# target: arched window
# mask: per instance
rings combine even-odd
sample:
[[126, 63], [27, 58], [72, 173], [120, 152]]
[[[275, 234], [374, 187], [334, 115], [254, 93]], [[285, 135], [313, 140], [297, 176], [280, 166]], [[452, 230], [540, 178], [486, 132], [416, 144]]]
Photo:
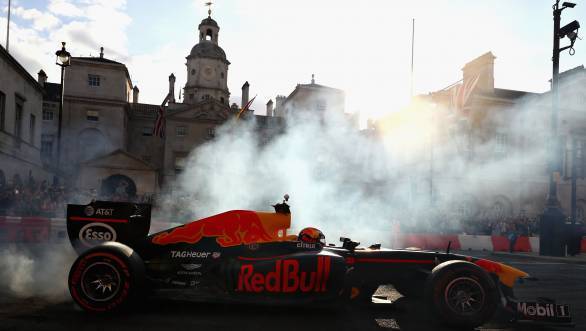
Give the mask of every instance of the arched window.
[[211, 41], [212, 39], [212, 37], [213, 33], [211, 29], [207, 29], [206, 34], [206, 40]]
[[191, 69], [191, 75], [195, 75], [196, 71], [195, 69]]

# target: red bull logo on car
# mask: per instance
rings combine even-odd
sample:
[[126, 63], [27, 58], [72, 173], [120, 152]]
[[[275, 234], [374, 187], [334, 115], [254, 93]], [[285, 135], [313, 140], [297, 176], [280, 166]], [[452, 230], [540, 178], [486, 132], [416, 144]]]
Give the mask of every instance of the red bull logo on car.
[[293, 293], [326, 292], [330, 273], [331, 257], [318, 256], [317, 259], [317, 269], [307, 271], [301, 270], [299, 261], [295, 259], [280, 259], [275, 261], [275, 266], [274, 270], [266, 273], [255, 271], [254, 264], [243, 264], [240, 268], [238, 277], [237, 292], [246, 292], [259, 293], [263, 292], [282, 293]]
[[181, 226], [155, 236], [152, 240], [153, 243], [161, 245], [180, 243], [188, 243], [193, 244], [199, 242], [202, 238], [207, 237], [216, 238], [216, 241], [220, 246], [225, 247], [262, 242], [267, 242], [275, 240], [265, 229], [259, 217], [255, 212], [247, 211], [230, 211]]

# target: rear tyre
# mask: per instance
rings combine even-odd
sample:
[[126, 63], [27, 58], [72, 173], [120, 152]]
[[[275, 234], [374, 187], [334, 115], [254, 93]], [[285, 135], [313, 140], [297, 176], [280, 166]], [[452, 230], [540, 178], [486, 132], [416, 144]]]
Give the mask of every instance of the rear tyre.
[[437, 266], [427, 280], [425, 288], [425, 298], [427, 302], [427, 307], [432, 319], [437, 322], [455, 327], [472, 328], [482, 325], [493, 317], [497, 307], [499, 298], [498, 290], [495, 283], [484, 270], [472, 263], [465, 261], [448, 261]]
[[144, 265], [138, 254], [128, 247], [119, 243], [109, 242], [93, 248], [80, 255], [71, 267], [68, 282], [70, 293], [75, 302], [83, 309], [90, 312], [102, 313], [116, 311], [126, 307], [136, 298], [144, 282]]

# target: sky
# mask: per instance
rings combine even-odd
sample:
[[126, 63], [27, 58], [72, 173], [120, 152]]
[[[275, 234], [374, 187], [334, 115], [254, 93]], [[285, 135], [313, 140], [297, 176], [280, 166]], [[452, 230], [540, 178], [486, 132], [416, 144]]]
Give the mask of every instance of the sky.
[[[231, 63], [228, 74], [228, 81], [232, 102], [239, 103], [241, 87], [245, 81], [249, 81], [251, 96], [258, 95], [253, 106], [257, 114], [264, 114], [267, 101], [278, 95], [289, 95], [298, 83], [309, 83], [315, 73], [316, 83], [343, 89], [346, 93], [346, 112], [360, 112], [362, 119], [380, 117], [404, 107], [410, 100], [411, 76], [415, 94], [427, 93], [441, 89], [461, 79], [461, 69], [465, 63], [491, 50], [495, 56], [495, 87], [537, 92], [547, 91], [551, 70], [552, 24], [552, 1], [534, 0], [422, 0], [414, 2], [387, 0], [354, 1], [338, 0], [216, 0], [212, 7], [212, 17], [220, 24], [219, 42]], [[144, 0], [13, 0], [10, 34], [10, 51], [34, 77], [41, 68], [47, 73], [51, 82], [59, 82], [59, 69], [55, 64], [55, 52], [64, 40], [73, 56], [98, 56], [100, 46], [105, 47], [105, 57], [125, 63], [128, 67], [133, 83], [140, 88], [140, 102], [159, 104], [166, 94], [169, 74], [174, 73], [177, 78], [177, 91], [186, 81], [185, 58], [198, 40], [197, 26], [208, 13], [203, 0], [148, 1]], [[586, 46], [584, 41], [577, 40], [574, 56], [562, 53], [560, 64], [561, 71], [586, 63]], [[586, 23], [586, 2], [576, 1], [577, 7], [563, 11], [562, 26], [575, 19]], [[0, 42], [5, 45], [8, 0], [0, 0]], [[412, 19], [415, 23], [414, 71], [410, 75]]]

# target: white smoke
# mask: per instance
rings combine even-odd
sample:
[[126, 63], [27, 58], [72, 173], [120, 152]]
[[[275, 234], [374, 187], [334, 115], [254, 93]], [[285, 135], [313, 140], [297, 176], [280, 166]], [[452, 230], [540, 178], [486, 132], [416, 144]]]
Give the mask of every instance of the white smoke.
[[11, 244], [0, 248], [0, 293], [6, 294], [11, 297], [22, 298], [37, 297], [52, 302], [62, 302], [70, 299], [67, 283], [69, 268], [77, 256], [69, 244], [57, 245], [21, 245]]
[[[545, 144], [528, 130], [541, 130], [526, 122], [526, 118], [541, 121], [545, 128], [548, 124], [543, 112], [533, 111], [534, 104], [519, 104], [514, 108], [502, 110], [502, 115], [489, 114], [483, 123], [485, 133], [475, 132], [474, 113], [463, 125], [446, 124], [445, 111], [424, 103], [409, 111], [423, 113], [412, 120], [402, 121], [399, 127], [389, 130], [380, 138], [373, 137], [372, 131], [359, 131], [343, 114], [330, 111], [322, 117], [301, 115], [288, 118], [283, 132], [267, 140], [253, 120], [226, 123], [219, 131], [216, 139], [193, 150], [185, 170], [178, 180], [178, 196], [188, 196], [188, 209], [195, 219], [232, 209], [268, 210], [285, 192], [291, 195], [293, 233], [307, 226], [319, 227], [325, 234], [329, 242], [336, 242], [339, 236], [347, 236], [367, 244], [374, 242], [390, 243], [397, 222], [405, 229], [419, 229], [423, 232], [439, 231], [439, 224], [446, 231], [462, 231], [468, 219], [490, 219], [490, 204], [501, 195], [515, 201], [509, 213], [512, 217], [528, 205], [520, 205], [516, 201], [532, 201], [535, 194], [545, 194]], [[521, 183], [530, 173], [544, 179], [543, 183], [537, 183], [538, 189], [523, 191]], [[528, 140], [517, 146], [520, 136]], [[500, 131], [507, 141], [497, 137]]]

